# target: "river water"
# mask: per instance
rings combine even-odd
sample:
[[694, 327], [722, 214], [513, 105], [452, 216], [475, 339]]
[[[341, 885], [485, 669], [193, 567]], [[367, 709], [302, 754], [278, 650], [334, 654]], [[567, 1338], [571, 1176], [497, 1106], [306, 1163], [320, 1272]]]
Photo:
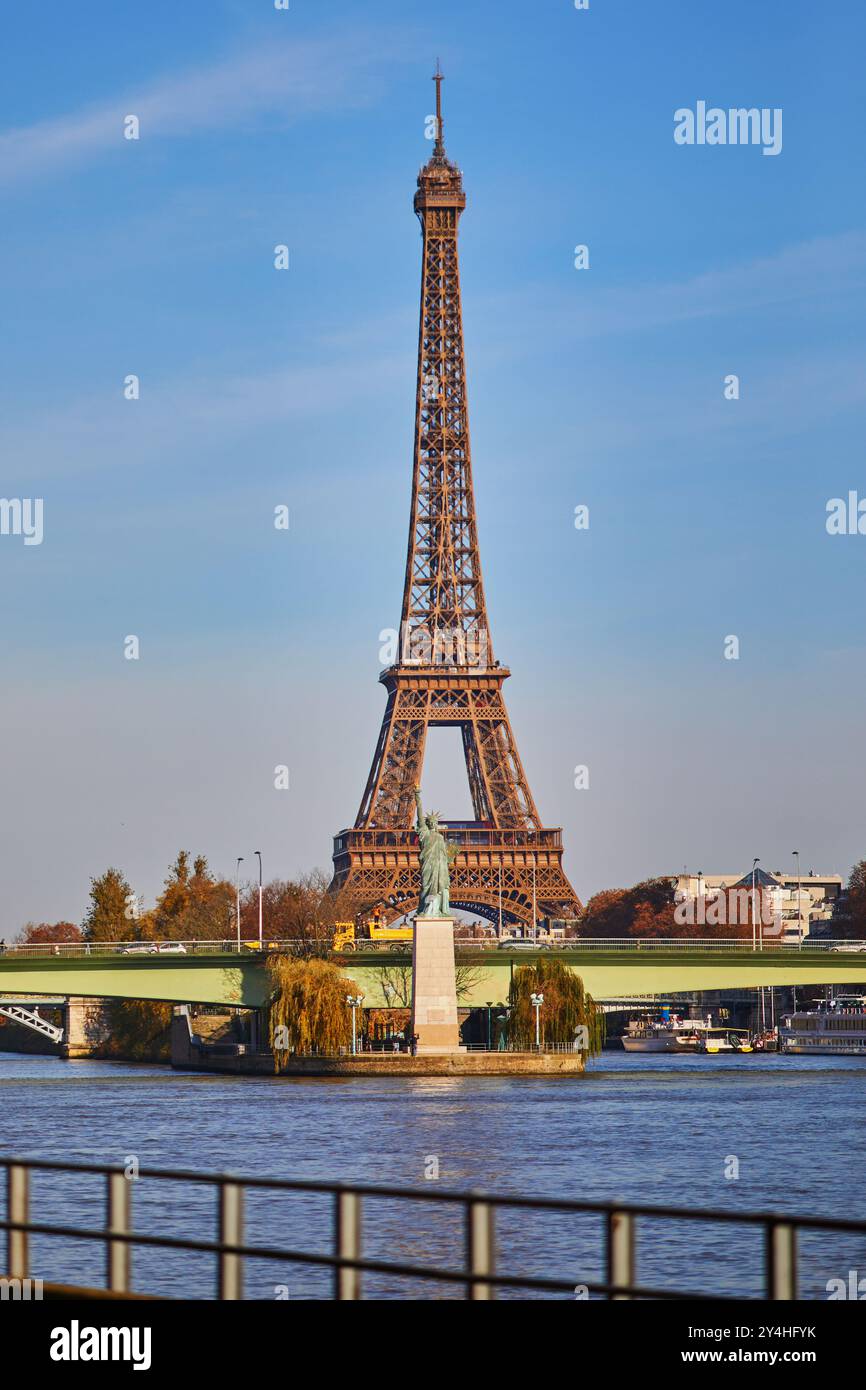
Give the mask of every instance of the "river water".
[[[0, 1149], [5, 1156], [120, 1163], [258, 1175], [430, 1187], [436, 1159], [439, 1187], [592, 1200], [622, 1200], [746, 1211], [775, 1210], [866, 1219], [865, 1061], [857, 1058], [645, 1056], [604, 1052], [583, 1078], [327, 1079], [238, 1078], [173, 1072], [166, 1067], [0, 1055]], [[759, 1229], [640, 1219], [637, 1273], [642, 1284], [747, 1298], [760, 1291], [762, 1249]], [[503, 1212], [496, 1225], [501, 1269], [580, 1281], [604, 1279], [600, 1217]], [[365, 1253], [380, 1258], [462, 1264], [458, 1218], [443, 1206], [376, 1201], [365, 1208]], [[246, 1198], [248, 1240], [330, 1253], [330, 1198], [253, 1192]], [[132, 1188], [136, 1230], [211, 1239], [215, 1234], [215, 1192], [203, 1186], [177, 1189], [141, 1178]], [[211, 1256], [138, 1249], [133, 1254], [133, 1288], [184, 1298], [213, 1297], [214, 1270]], [[801, 1243], [801, 1297], [827, 1298], [827, 1280], [866, 1274], [866, 1237], [805, 1235]], [[102, 1226], [103, 1180], [35, 1174], [31, 1200], [34, 1219]], [[43, 1237], [32, 1241], [32, 1275], [66, 1282], [102, 1282], [104, 1256], [94, 1243]], [[329, 1297], [330, 1276], [321, 1268], [248, 1261], [247, 1297]], [[366, 1297], [458, 1296], [459, 1291], [369, 1275], [363, 1289]]]

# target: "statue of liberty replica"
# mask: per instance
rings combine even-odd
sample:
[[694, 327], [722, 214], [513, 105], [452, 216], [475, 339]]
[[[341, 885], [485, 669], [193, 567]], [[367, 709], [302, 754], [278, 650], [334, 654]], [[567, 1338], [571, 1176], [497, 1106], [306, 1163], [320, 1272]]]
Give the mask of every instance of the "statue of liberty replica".
[[414, 790], [417, 811], [417, 829], [420, 845], [421, 892], [419, 902], [418, 917], [448, 917], [450, 912], [450, 867], [459, 854], [459, 846], [448, 843], [440, 825], [438, 812], [423, 814], [420, 789], [417, 785]]
[[437, 812], [423, 814], [420, 789], [417, 785], [414, 790], [417, 813], [421, 883], [418, 912], [414, 920], [413, 943], [411, 1018], [412, 1045], [416, 1054], [452, 1054], [461, 1051], [458, 1021], [454, 943], [454, 923], [450, 915], [450, 867], [461, 851], [459, 845], [448, 843]]

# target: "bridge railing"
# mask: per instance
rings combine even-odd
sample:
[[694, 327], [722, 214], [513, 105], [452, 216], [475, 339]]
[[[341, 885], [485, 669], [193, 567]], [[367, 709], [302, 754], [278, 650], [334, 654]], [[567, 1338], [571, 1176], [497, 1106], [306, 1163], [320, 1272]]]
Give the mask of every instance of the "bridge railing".
[[[259, 953], [259, 942], [242, 940], [239, 946], [237, 939], [215, 940], [204, 939], [145, 941], [135, 939], [122, 941], [91, 941], [55, 943], [0, 943], [0, 965], [5, 957], [22, 958], [68, 957], [73, 958], [88, 957], [123, 956], [132, 959], [149, 958], [159, 955], [167, 957], [189, 955]], [[296, 941], [273, 942], [265, 941], [263, 949], [297, 948], [318, 945], [325, 949], [328, 942]]]
[[[637, 1249], [642, 1220], [650, 1221], [658, 1242], [658, 1221], [757, 1229], [763, 1234], [762, 1298], [776, 1300], [798, 1299], [798, 1235], [803, 1231], [866, 1236], [866, 1221], [764, 1212], [745, 1213], [643, 1204], [596, 1202], [382, 1186], [238, 1176], [169, 1169], [139, 1169], [133, 1181], [121, 1167], [3, 1157], [0, 1164], [6, 1175], [6, 1214], [0, 1225], [6, 1233], [6, 1279], [30, 1278], [30, 1243], [33, 1236], [101, 1242], [104, 1251], [105, 1289], [120, 1297], [132, 1292], [132, 1253], [134, 1246], [212, 1255], [216, 1299], [242, 1300], [246, 1261], [265, 1260], [330, 1271], [334, 1300], [360, 1300], [364, 1275], [386, 1276], [405, 1289], [404, 1281], [422, 1281], [458, 1291], [469, 1300], [491, 1300], [498, 1290], [525, 1290], [542, 1295], [599, 1296], [609, 1299], [715, 1300], [719, 1292], [643, 1285], [637, 1278]], [[563, 1279], [499, 1269], [495, 1234], [497, 1213], [520, 1211], [530, 1218], [544, 1214], [588, 1214], [601, 1218], [605, 1276], [602, 1280], [585, 1279], [578, 1268]], [[370, 1205], [381, 1211], [382, 1198], [408, 1204], [435, 1204], [461, 1216], [462, 1250], [451, 1265], [371, 1258], [363, 1254], [362, 1215]], [[246, 1242], [243, 1203], [246, 1192], [263, 1191], [331, 1197], [331, 1253]], [[215, 1238], [148, 1233], [132, 1230], [132, 1192], [141, 1180], [175, 1185], [176, 1210], [191, 1210], [184, 1198], [191, 1184], [208, 1185], [214, 1190]], [[31, 1176], [34, 1171], [58, 1173], [68, 1180], [83, 1174], [105, 1177], [105, 1217], [102, 1225], [87, 1227], [41, 1220], [30, 1211]], [[689, 1268], [700, 1270], [705, 1264], [697, 1229], [691, 1238]], [[74, 1190], [66, 1194], [66, 1210], [74, 1206]], [[38, 1275], [48, 1285], [45, 1268]]]
[[[824, 938], [813, 941], [787, 942], [765, 935], [762, 942], [752, 943], [751, 938], [685, 938], [665, 937], [643, 938], [587, 938], [579, 937], [540, 942], [540, 949], [560, 949], [581, 951], [670, 952], [709, 951], [759, 953], [768, 951], [789, 953], [834, 951], [841, 950], [866, 953], [866, 942]], [[458, 946], [482, 945], [492, 949], [508, 950], [497, 941], [483, 942], [470, 942], [464, 939], [456, 941]], [[511, 949], [521, 952], [530, 950], [528, 944]]]
[[[705, 951], [750, 954], [754, 951], [791, 954], [835, 952], [866, 955], [866, 941], [825, 938], [800, 942], [785, 942], [767, 936], [755, 948], [749, 938], [566, 938], [516, 944], [493, 938], [472, 939], [457, 936], [454, 944], [458, 951], [500, 951], [504, 954], [529, 955], [534, 950], [558, 950], [583, 952], [644, 952], [667, 953]], [[327, 954], [331, 948], [328, 939], [303, 939], [266, 940], [262, 949], [257, 941], [217, 940], [206, 939], [143, 942], [138, 940], [61, 943], [0, 943], [0, 965], [5, 957], [127, 957], [131, 959], [217, 954], [237, 954], [248, 956], [264, 951], [289, 951]], [[368, 941], [363, 939], [351, 944], [351, 949], [363, 953], [411, 952], [411, 941]]]

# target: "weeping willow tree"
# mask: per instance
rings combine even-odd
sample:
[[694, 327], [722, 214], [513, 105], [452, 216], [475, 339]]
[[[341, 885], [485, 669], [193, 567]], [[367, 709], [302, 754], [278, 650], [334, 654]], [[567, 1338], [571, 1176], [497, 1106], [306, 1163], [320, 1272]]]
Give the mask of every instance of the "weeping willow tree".
[[605, 1035], [605, 1014], [585, 991], [582, 979], [573, 973], [563, 961], [554, 956], [541, 955], [535, 963], [522, 965], [515, 970], [510, 988], [507, 1033], [511, 1046], [519, 1050], [531, 1048], [535, 1043], [535, 1010], [531, 1000], [532, 993], [544, 995], [540, 1018], [542, 1044], [572, 1046], [579, 1027], [586, 1027], [588, 1031], [587, 1055], [594, 1056], [601, 1051]]
[[276, 1072], [284, 1069], [291, 1053], [316, 1053], [332, 1055], [351, 1045], [352, 1032], [351, 1011], [346, 1002], [347, 995], [357, 996], [360, 992], [354, 981], [342, 975], [335, 965], [318, 958], [303, 959], [277, 954], [268, 958], [267, 967], [273, 990], [270, 1008], [270, 1037]]

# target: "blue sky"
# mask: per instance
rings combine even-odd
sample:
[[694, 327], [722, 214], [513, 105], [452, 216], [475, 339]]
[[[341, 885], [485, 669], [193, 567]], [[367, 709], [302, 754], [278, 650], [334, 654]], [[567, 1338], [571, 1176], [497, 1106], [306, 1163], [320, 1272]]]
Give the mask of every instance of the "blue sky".
[[[223, 872], [260, 847], [269, 876], [329, 862], [331, 835], [355, 818], [382, 712], [377, 635], [399, 616], [409, 498], [420, 241], [411, 205], [438, 54], [445, 71], [445, 144], [463, 170], [469, 202], [460, 237], [473, 449], [483, 559], [496, 653], [515, 672], [506, 690], [520, 750], [545, 821], [565, 826], [568, 869], [580, 895], [684, 866], [723, 873], [763, 864], [845, 871], [862, 852], [863, 538], [826, 535], [826, 501], [866, 487], [862, 442], [866, 385], [862, 60], [866, 22], [860, 6], [773, 1], [712, 5], [503, 0], [499, 3], [319, 0], [152, 3], [142, 12], [94, 0], [83, 6], [9, 10], [0, 60], [0, 280], [4, 325], [0, 379], [0, 496], [45, 498], [45, 539], [38, 548], [1, 536], [5, 933], [27, 920], [82, 916], [90, 876], [117, 862], [151, 899], [179, 845], [206, 852]], [[697, 104], [783, 108], [783, 151], [674, 144], [674, 110]], [[447, 816], [464, 813], [468, 796], [452, 742], [432, 744], [424, 788]], [[291, 270], [273, 270], [275, 244], [289, 244]], [[141, 400], [123, 400], [126, 374], [141, 376]], [[292, 509], [288, 534], [271, 526], [278, 503]], [[126, 114], [140, 115], [141, 139], [121, 138]], [[274, 765], [290, 766], [290, 791], [273, 789]], [[140, 636], [141, 660], [123, 660], [125, 635]], [[590, 270], [573, 269], [575, 244], [590, 245]], [[740, 636], [740, 661], [722, 659], [727, 634]], [[574, 531], [576, 504], [590, 505], [590, 530]], [[726, 374], [740, 375], [740, 400], [723, 399]], [[589, 765], [590, 790], [573, 789], [575, 765]]]

